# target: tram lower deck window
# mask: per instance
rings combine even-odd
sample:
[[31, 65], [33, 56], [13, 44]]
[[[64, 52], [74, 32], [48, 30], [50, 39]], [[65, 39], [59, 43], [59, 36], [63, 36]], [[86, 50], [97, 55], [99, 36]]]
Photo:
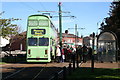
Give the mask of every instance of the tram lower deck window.
[[39, 38], [39, 46], [49, 46], [49, 38]]
[[37, 46], [37, 38], [28, 38], [28, 45], [31, 46]]

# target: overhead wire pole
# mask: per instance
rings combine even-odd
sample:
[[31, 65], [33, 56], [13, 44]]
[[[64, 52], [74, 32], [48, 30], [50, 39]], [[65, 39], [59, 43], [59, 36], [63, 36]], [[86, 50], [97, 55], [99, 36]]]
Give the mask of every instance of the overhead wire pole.
[[61, 7], [61, 3], [60, 1], [58, 7], [59, 5], [59, 42], [61, 49], [62, 47], [62, 14]]
[[[77, 24], [75, 24], [75, 28], [67, 28], [70, 29], [75, 29], [75, 46], [77, 51], [77, 45], [76, 47], [77, 43], [77, 41], [78, 37], [77, 39], [78, 35], [77, 31], [78, 32], [77, 30], [80, 29], [85, 29], [83, 28], [79, 28], [78, 29]], [[77, 62], [77, 69], [79, 67], [78, 56], [78, 54], [76, 50], [76, 55], [77, 59], [76, 64]], [[74, 65], [75, 67], [75, 64]]]
[[75, 47], [77, 44], [76, 45], [77, 42], [77, 35], [78, 37], [77, 32], [77, 24], [75, 24]]
[[77, 44], [76, 44], [78, 40], [77, 39], [78, 35], [77, 34], [77, 24], [75, 24], [75, 45], [76, 51], [75, 51], [77, 59], [76, 64], [77, 62], [77, 69], [79, 67], [78, 56], [77, 48]]
[[[82, 28], [77, 28], [77, 24], [75, 24], [75, 28], [68, 28], [68, 30], [71, 29], [75, 29], [75, 35], [79, 34], [78, 33], [77, 29], [78, 31], [78, 29], [82, 30], [86, 28], [84, 28], [80, 27]], [[82, 35], [82, 34], [81, 33], [81, 35]]]
[[60, 2], [58, 3], [59, 11], [58, 12], [56, 11], [37, 11], [40, 12], [48, 12], [52, 13], [50, 12], [57, 13], [59, 13], [59, 16], [50, 16], [50, 18], [57, 17], [59, 17], [59, 44], [62, 49], [62, 17], [68, 17], [77, 18], [74, 16], [62, 16], [62, 13], [71, 13], [67, 11], [62, 11], [61, 8], [62, 3]]

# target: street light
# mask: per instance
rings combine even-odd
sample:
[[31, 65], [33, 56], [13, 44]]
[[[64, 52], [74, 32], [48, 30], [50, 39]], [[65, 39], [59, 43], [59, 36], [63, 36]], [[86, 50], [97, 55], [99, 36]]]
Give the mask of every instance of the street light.
[[97, 23], [97, 30], [96, 35], [98, 35], [99, 25], [101, 22], [99, 20]]

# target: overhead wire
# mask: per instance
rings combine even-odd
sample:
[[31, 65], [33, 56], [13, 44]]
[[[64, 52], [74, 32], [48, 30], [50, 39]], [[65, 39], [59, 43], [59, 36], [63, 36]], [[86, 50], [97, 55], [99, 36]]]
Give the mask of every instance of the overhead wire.
[[[75, 15], [75, 19], [74, 22], [73, 20], [74, 24], [78, 24], [80, 23], [79, 17], [78, 19]], [[81, 32], [80, 34], [82, 35], [83, 30], [87, 28], [82, 29], [84, 27], [79, 27], [79, 24], [78, 27], [78, 28], [82, 28], [80, 29], [82, 30], [77, 30]], [[68, 10], [66, 6], [64, 4], [63, 6], [66, 11]], [[70, 12], [68, 15], [71, 16], [72, 16]], [[71, 26], [70, 23], [69, 25]]]
[[[72, 22], [73, 25], [69, 24], [66, 25], [70, 27], [74, 27], [74, 23], [76, 22], [73, 20], [75, 18], [71, 17], [72, 15], [71, 15], [71, 12], [67, 13], [68, 16], [70, 17], [69, 22], [71, 23]], [[64, 5], [62, 6], [63, 10], [65, 10], [65, 11], [69, 11], [69, 9], [67, 9], [67, 7]], [[74, 33], [75, 33], [74, 30], [69, 30], [72, 31]], [[73, 19], [72, 19], [73, 18]], [[76, 19], [76, 18], [75, 19]], [[71, 19], [72, 19], [72, 20]]]
[[21, 3], [23, 5], [36, 12], [37, 10], [32, 7], [24, 2], [18, 2]]
[[[39, 2], [39, 3], [44, 10], [47, 11], [47, 10], [43, 4], [41, 3], [43, 2]], [[38, 10], [38, 12], [39, 12], [39, 11]], [[42, 13], [42, 12], [41, 11], [41, 13]]]

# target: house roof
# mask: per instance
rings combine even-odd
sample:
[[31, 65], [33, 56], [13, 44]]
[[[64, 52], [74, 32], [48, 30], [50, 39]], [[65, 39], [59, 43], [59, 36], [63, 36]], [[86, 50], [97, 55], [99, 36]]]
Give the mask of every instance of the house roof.
[[[76, 37], [81, 38], [73, 34], [70, 34], [62, 33], [62, 37], [65, 37], [74, 38]], [[59, 33], [58, 32], [58, 34], [59, 34]]]

